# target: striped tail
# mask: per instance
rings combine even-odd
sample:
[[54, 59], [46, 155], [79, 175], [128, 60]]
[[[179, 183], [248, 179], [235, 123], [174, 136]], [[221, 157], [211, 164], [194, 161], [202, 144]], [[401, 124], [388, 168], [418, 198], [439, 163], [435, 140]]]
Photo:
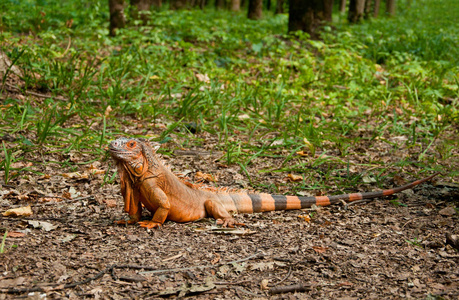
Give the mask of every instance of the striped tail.
[[343, 201], [348, 202], [365, 199], [369, 199], [379, 197], [388, 196], [402, 191], [408, 189], [432, 179], [432, 178], [440, 174], [439, 172], [430, 176], [413, 182], [408, 184], [391, 189], [372, 192], [357, 193], [328, 196], [305, 197], [278, 195], [273, 195], [264, 193], [256, 194], [249, 194], [245, 193], [218, 195], [222, 198], [225, 198], [225, 204], [227, 211], [236, 211], [242, 213], [264, 212], [269, 211], [288, 210], [309, 208], [313, 205], [322, 206], [326, 206]]

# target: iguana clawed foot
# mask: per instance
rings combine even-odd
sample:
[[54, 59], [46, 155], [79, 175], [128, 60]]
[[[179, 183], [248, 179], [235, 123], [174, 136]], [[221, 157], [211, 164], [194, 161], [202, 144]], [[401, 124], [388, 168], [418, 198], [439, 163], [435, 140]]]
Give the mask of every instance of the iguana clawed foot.
[[138, 220], [134, 219], [130, 219], [128, 220], [120, 220], [114, 221], [115, 224], [122, 225], [131, 225], [137, 223]]
[[140, 226], [141, 227], [149, 229], [155, 228], [159, 228], [163, 225], [162, 224], [149, 220], [151, 221], [146, 221], [138, 222], [138, 223]]
[[233, 228], [236, 226], [245, 226], [245, 224], [243, 223], [238, 223], [232, 218], [227, 218], [225, 219], [217, 219], [217, 225], [222, 225], [222, 227], [226, 227]]

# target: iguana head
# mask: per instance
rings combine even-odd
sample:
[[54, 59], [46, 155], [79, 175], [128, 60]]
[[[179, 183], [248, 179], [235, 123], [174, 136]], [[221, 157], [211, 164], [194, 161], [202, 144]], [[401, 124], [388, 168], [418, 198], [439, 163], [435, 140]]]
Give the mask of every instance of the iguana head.
[[147, 171], [148, 167], [148, 161], [145, 155], [145, 142], [138, 139], [132, 138], [120, 138], [116, 140], [111, 142], [109, 146], [109, 150], [112, 156], [116, 162], [124, 165], [131, 174], [138, 177], [143, 175]]

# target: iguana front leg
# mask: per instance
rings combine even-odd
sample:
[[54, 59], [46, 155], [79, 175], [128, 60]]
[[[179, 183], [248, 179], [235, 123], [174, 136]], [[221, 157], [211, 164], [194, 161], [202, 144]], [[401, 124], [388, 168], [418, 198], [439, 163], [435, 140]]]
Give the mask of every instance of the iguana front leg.
[[121, 184], [121, 190], [124, 201], [124, 210], [129, 214], [130, 218], [129, 220], [119, 220], [114, 222], [117, 224], [123, 225], [128, 224], [135, 224], [140, 220], [142, 212], [142, 208], [141, 204], [139, 200], [139, 194], [132, 187], [132, 185], [127, 173], [122, 168], [120, 172]]
[[150, 229], [160, 227], [166, 220], [169, 213], [170, 207], [170, 203], [164, 191], [157, 187], [149, 191], [145, 197], [145, 201], [150, 202], [145, 206], [150, 207], [157, 207], [151, 221], [146, 221], [138, 222], [141, 227], [148, 228]]

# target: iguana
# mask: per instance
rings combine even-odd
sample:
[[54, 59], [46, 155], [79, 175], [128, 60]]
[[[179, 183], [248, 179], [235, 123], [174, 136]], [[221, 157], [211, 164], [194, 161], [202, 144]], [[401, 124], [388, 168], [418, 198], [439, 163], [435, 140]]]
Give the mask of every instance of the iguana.
[[[349, 202], [357, 200], [386, 196], [408, 189], [431, 179], [440, 173], [434, 174], [430, 176], [396, 188], [380, 191], [329, 196], [305, 197], [277, 195], [262, 193], [258, 194], [242, 192], [238, 193], [214, 192], [194, 188], [192, 184], [184, 183], [163, 165], [159, 160], [156, 154], [157, 148], [152, 146], [148, 141], [141, 139], [129, 138], [120, 138], [110, 143], [109, 150], [117, 165], [121, 181], [121, 190], [124, 201], [124, 210], [130, 215], [130, 220], [114, 221], [118, 224], [131, 224], [138, 223], [141, 227], [152, 228], [160, 227], [167, 220], [178, 222], [186, 222], [193, 221], [207, 217], [212, 217], [216, 219], [224, 226], [234, 226], [235, 222], [230, 213], [232, 212], [247, 213], [310, 208], [313, 205], [325, 206], [343, 201]], [[152, 220], [140, 221], [142, 212], [142, 205], [153, 214]]]

